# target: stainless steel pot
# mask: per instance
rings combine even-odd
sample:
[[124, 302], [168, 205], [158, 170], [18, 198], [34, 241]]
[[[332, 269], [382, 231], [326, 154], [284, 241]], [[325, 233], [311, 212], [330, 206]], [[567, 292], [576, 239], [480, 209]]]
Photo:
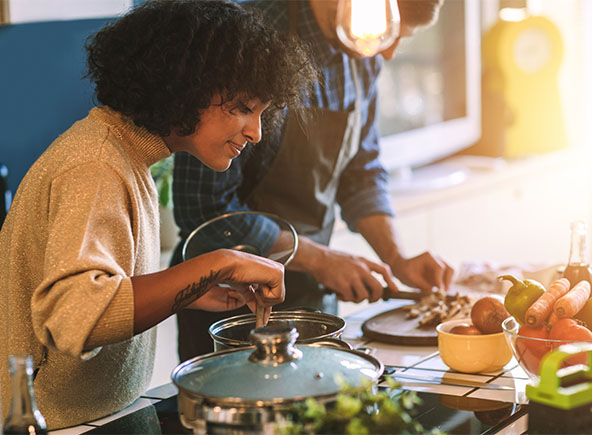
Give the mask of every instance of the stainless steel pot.
[[336, 379], [340, 378], [351, 385], [359, 385], [366, 380], [377, 381], [383, 372], [383, 365], [374, 357], [354, 350], [320, 346], [316, 344], [295, 344], [298, 334], [294, 328], [279, 326], [255, 329], [252, 333], [255, 346], [230, 349], [196, 357], [177, 366], [172, 375], [172, 379], [179, 391], [178, 398], [180, 419], [183, 425], [196, 433], [273, 434], [291, 406], [310, 397], [326, 403], [335, 400], [340, 388]]
[[[303, 344], [325, 339], [339, 339], [345, 328], [345, 321], [340, 317], [318, 311], [302, 310], [272, 312], [268, 325], [273, 326], [282, 325], [295, 328], [299, 335], [298, 342]], [[223, 319], [212, 324], [209, 329], [209, 333], [214, 343], [215, 351], [247, 346], [251, 345], [250, 333], [255, 327], [256, 319], [254, 314], [246, 314]]]

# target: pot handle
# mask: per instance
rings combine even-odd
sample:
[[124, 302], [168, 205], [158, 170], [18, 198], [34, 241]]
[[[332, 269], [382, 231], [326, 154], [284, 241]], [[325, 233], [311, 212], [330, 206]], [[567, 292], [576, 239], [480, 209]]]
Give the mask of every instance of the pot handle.
[[353, 350], [367, 355], [374, 356], [376, 352], [376, 349], [374, 348], [369, 347], [365, 346], [357, 346], [359, 347], [355, 347]]
[[353, 350], [351, 345], [345, 341], [335, 338], [324, 338], [322, 339], [312, 340], [306, 343], [308, 345], [318, 347], [331, 347], [341, 349]]

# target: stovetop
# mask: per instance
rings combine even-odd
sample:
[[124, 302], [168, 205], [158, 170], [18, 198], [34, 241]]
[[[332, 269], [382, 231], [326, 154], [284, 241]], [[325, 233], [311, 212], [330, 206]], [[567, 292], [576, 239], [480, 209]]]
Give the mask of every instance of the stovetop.
[[[422, 400], [422, 404], [416, 407], [416, 419], [426, 430], [437, 429], [448, 434], [491, 434], [497, 432], [526, 413], [527, 409], [526, 405], [502, 402], [492, 400], [423, 392], [416, 392]], [[183, 427], [178, 416], [177, 397], [173, 396], [129, 414], [84, 433], [93, 434], [188, 434], [192, 432]]]
[[192, 431], [183, 427], [179, 419], [177, 404], [177, 396], [172, 396], [117, 419], [89, 431], [85, 434], [188, 434], [192, 433]]

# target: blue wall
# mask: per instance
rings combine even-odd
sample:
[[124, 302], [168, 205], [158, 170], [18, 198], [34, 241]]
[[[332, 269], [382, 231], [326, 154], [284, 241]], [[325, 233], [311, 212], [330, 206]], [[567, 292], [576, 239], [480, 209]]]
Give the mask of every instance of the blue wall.
[[[86, 70], [84, 44], [88, 36], [97, 31], [114, 18], [34, 23], [0, 26], [0, 162], [5, 164], [9, 171], [8, 183], [13, 194], [28, 169], [57, 136], [67, 129], [72, 123], [84, 117], [93, 106], [93, 87], [88, 79], [82, 78]], [[132, 6], [140, 5], [147, 0], [132, 0]]]
[[10, 188], [14, 192], [27, 170], [52, 141], [75, 121], [85, 116], [93, 105], [91, 82], [82, 78], [85, 71], [85, 53], [83, 47], [86, 38], [105, 24], [107, 19], [50, 22], [0, 26], [0, 161], [8, 166]]

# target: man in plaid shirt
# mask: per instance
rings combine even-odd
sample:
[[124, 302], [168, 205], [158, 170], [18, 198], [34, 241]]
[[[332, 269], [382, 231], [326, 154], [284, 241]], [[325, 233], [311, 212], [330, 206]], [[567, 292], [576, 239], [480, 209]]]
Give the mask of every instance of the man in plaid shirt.
[[[393, 275], [406, 285], [428, 291], [435, 287], [447, 289], [454, 272], [443, 260], [427, 252], [412, 258], [406, 258], [400, 252], [393, 223], [394, 212], [388, 187], [388, 174], [379, 162], [379, 133], [376, 121], [377, 101], [377, 80], [384, 58], [391, 59], [401, 37], [412, 35], [416, 29], [435, 22], [442, 0], [399, 0], [401, 27], [399, 36], [388, 50], [374, 57], [362, 57], [344, 47], [338, 39], [335, 30], [336, 0], [271, 1], [261, 0], [240, 2], [245, 6], [259, 9], [276, 28], [291, 32], [309, 43], [321, 76], [310, 96], [308, 105], [305, 109], [286, 110], [283, 128], [264, 134], [261, 143], [245, 149], [226, 172], [215, 172], [189, 155], [176, 153], [173, 184], [175, 216], [183, 241], [198, 226], [207, 220], [228, 212], [246, 210], [266, 211], [287, 219], [299, 233], [299, 249], [286, 271], [286, 301], [277, 308], [304, 306], [337, 314], [337, 300], [359, 302], [364, 300], [377, 301], [382, 295], [383, 284], [373, 274], [379, 274], [390, 289], [396, 291]], [[210, 313], [185, 309], [178, 314], [180, 359], [184, 360], [214, 350], [207, 332], [210, 323], [237, 313]], [[383, 262], [378, 262], [328, 248], [337, 207], [350, 230], [361, 233]], [[278, 228], [261, 217], [257, 228], [273, 240]], [[181, 262], [181, 244], [176, 250], [172, 263]]]

